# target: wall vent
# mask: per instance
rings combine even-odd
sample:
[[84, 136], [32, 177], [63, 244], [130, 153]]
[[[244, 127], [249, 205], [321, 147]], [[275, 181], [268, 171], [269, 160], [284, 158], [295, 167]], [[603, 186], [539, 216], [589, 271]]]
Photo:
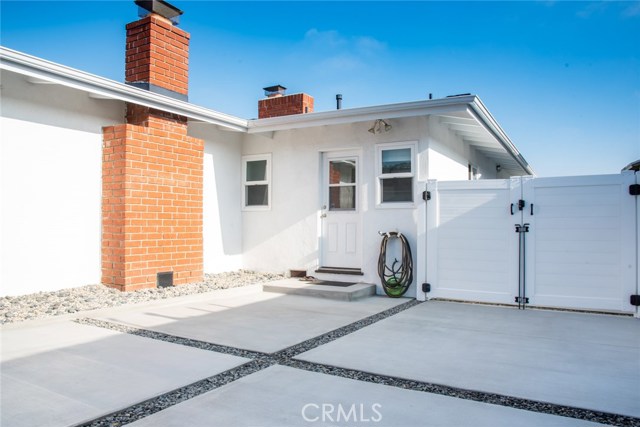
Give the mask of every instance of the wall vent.
[[173, 272], [161, 272], [157, 273], [157, 287], [160, 288], [169, 287], [174, 286], [173, 281]]

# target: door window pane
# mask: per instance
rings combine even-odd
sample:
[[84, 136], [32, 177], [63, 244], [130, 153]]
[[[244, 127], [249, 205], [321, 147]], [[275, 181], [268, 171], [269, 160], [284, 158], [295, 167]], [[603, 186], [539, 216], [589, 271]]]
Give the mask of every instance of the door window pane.
[[411, 148], [403, 148], [401, 149], [388, 149], [382, 151], [382, 174], [393, 173], [411, 173]]
[[330, 161], [329, 166], [329, 183], [332, 184], [356, 183], [356, 164], [355, 159], [352, 160], [334, 160]]
[[254, 161], [246, 161], [246, 182], [257, 181], [266, 181], [267, 160], [256, 160]]
[[412, 182], [413, 178], [381, 178], [382, 196], [382, 202], [413, 202], [413, 188]]
[[329, 187], [329, 210], [355, 210], [356, 206], [356, 190], [355, 186], [342, 186], [338, 187]]

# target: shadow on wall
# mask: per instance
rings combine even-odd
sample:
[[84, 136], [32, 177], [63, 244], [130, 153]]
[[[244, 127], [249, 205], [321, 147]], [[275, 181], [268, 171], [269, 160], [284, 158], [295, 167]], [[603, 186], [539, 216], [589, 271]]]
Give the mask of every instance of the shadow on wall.
[[201, 123], [189, 123], [189, 135], [205, 140], [203, 167], [204, 180], [203, 185], [203, 226], [204, 270], [211, 273], [234, 270], [242, 267], [242, 228], [240, 184], [241, 180], [241, 133], [221, 132], [212, 125]]

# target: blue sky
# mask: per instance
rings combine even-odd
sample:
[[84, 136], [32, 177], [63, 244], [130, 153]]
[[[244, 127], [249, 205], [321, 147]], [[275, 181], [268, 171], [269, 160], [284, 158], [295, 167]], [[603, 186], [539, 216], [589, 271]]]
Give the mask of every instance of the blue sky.
[[[463, 93], [478, 95], [540, 176], [618, 173], [622, 167], [640, 157], [640, 1], [601, 2], [553, 1], [347, 2], [233, 2], [173, 0], [173, 4], [185, 11], [179, 27], [191, 33], [190, 72], [190, 102], [245, 118], [255, 118], [263, 87], [279, 83], [287, 87], [289, 93], [304, 92], [314, 95], [316, 111], [335, 109], [335, 94], [342, 93], [344, 108], [403, 102]], [[137, 9], [132, 1], [16, 1], [1, 1], [1, 45], [119, 81], [124, 81], [124, 25], [137, 19]]]

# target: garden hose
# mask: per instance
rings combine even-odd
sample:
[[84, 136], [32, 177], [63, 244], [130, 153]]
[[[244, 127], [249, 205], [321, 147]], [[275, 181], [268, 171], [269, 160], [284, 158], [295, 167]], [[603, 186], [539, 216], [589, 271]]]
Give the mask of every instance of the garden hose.
[[[411, 249], [405, 236], [398, 232], [388, 232], [386, 233], [379, 233], [383, 236], [378, 263], [378, 272], [384, 291], [389, 297], [396, 298], [403, 296], [407, 291], [413, 280], [413, 265]], [[392, 238], [399, 238], [402, 249], [401, 261], [395, 258], [390, 267], [387, 265], [386, 254], [388, 241]]]

